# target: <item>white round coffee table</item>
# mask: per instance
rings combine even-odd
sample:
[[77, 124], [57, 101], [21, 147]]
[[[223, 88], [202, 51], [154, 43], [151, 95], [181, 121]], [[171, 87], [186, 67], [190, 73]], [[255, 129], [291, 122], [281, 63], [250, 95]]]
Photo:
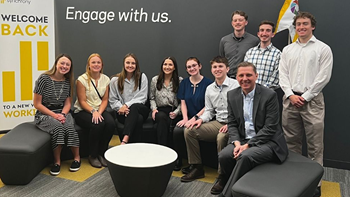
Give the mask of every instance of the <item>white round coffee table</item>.
[[107, 150], [105, 154], [105, 157], [108, 163], [108, 168], [118, 194], [123, 197], [144, 196], [155, 197], [162, 196], [165, 191], [177, 159], [177, 153], [173, 150], [167, 147], [159, 145], [146, 143], [133, 143], [129, 144], [116, 146]]

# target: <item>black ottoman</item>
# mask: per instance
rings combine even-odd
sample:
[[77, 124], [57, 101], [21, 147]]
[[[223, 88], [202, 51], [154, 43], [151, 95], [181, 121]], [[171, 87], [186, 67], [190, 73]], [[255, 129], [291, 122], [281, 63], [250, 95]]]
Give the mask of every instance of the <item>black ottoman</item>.
[[0, 139], [0, 177], [3, 183], [7, 185], [23, 185], [27, 184], [44, 168], [52, 161], [52, 152], [50, 139], [50, 135], [38, 129], [33, 122], [27, 122], [18, 125], [1, 138]]
[[322, 177], [324, 171], [322, 166], [316, 162], [296, 153], [290, 151], [287, 159], [283, 164], [267, 163], [256, 167], [243, 176], [242, 178], [238, 180], [232, 188], [232, 193], [234, 197], [283, 197], [308, 197], [313, 196], [313, 193]]

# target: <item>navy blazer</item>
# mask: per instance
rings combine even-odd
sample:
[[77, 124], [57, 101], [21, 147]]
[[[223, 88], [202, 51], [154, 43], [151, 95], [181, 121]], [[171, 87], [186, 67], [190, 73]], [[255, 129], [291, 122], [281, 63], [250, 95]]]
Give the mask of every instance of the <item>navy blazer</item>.
[[[256, 134], [253, 138], [249, 139], [247, 143], [251, 146], [255, 146], [259, 145], [264, 144], [272, 140], [278, 146], [273, 146], [273, 150], [277, 156], [281, 163], [286, 159], [288, 154], [288, 150], [282, 129], [280, 123], [279, 107], [277, 98], [277, 94], [273, 91], [259, 84], [256, 84], [255, 93], [253, 103], [253, 122]], [[228, 143], [232, 143], [237, 140], [241, 142], [245, 141], [245, 123], [243, 111], [243, 99], [242, 90], [240, 87], [227, 92], [228, 108], [228, 127], [229, 139]]]

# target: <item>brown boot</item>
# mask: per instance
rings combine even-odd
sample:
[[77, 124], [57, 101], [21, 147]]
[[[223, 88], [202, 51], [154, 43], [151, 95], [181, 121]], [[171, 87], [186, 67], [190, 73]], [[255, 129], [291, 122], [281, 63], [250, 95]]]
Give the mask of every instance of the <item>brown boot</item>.
[[91, 165], [92, 166], [96, 168], [101, 168], [102, 166], [102, 165], [98, 159], [98, 158], [90, 156], [89, 156], [88, 160]]
[[211, 189], [211, 194], [215, 195], [219, 195], [223, 190], [223, 189], [225, 186], [227, 182], [227, 180], [224, 175], [220, 174], [217, 178], [217, 179], [214, 185]]
[[107, 167], [107, 162], [105, 158], [103, 156], [99, 155], [98, 158], [98, 159], [103, 167]]
[[205, 176], [204, 170], [202, 165], [200, 164], [196, 164], [198, 165], [194, 165], [192, 170], [187, 174], [181, 177], [181, 181], [184, 182], [189, 182], [193, 181], [197, 179], [204, 178]]

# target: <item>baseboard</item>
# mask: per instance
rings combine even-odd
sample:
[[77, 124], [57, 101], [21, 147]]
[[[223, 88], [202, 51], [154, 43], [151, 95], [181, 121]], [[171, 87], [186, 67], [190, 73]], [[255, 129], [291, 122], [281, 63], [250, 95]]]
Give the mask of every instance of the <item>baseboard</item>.
[[8, 132], [10, 130], [0, 130], [0, 134], [4, 134]]
[[324, 166], [327, 167], [335, 168], [340, 169], [350, 170], [350, 162], [342, 161], [334, 160], [324, 159]]

